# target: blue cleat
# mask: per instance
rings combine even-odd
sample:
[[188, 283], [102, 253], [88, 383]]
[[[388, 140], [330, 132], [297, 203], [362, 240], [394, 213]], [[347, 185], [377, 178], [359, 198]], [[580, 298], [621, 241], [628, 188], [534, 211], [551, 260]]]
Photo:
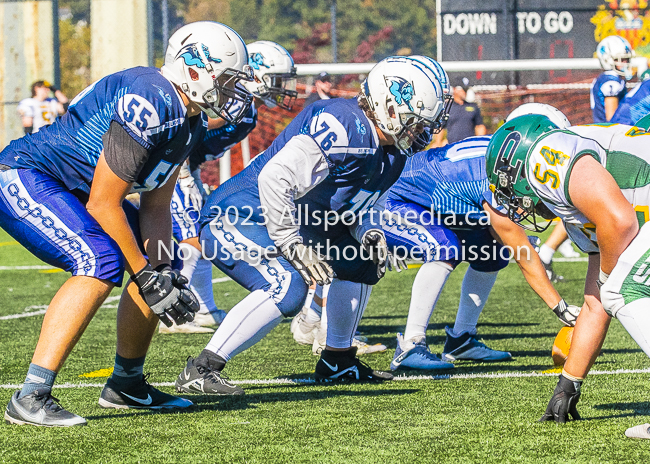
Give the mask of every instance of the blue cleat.
[[476, 330], [469, 332], [462, 332], [459, 336], [454, 336], [453, 330], [448, 327], [445, 328], [447, 336], [443, 350], [442, 359], [450, 362], [458, 360], [464, 360], [486, 362], [505, 361], [509, 361], [513, 359], [511, 353], [504, 351], [500, 351], [491, 349], [478, 340]]
[[454, 365], [442, 360], [432, 353], [426, 343], [426, 339], [423, 337], [416, 342], [410, 340], [405, 342], [402, 333], [397, 333], [397, 346], [394, 358], [390, 365], [390, 370], [396, 370], [401, 368], [427, 370], [438, 370], [453, 369]]

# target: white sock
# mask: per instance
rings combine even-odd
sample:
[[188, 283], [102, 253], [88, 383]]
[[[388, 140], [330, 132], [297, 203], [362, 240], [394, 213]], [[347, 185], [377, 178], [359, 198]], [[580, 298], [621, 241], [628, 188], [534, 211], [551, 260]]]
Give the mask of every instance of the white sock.
[[182, 244], [182, 247], [179, 255], [185, 259], [182, 259], [183, 265], [182, 269], [180, 270], [180, 274], [184, 276], [190, 283], [198, 262], [201, 257], [201, 252], [194, 247], [188, 244]]
[[450, 273], [454, 269], [448, 264], [443, 262], [433, 261], [422, 265], [415, 278], [412, 288], [411, 298], [406, 327], [404, 334], [404, 340], [408, 340], [425, 336], [427, 327], [437, 301]]
[[237, 354], [252, 346], [259, 341], [281, 322], [284, 317], [272, 299], [262, 290], [255, 290], [231, 309], [219, 327], [206, 347], [206, 349], [215, 353], [228, 361]]
[[539, 252], [538, 253], [540, 258], [545, 264], [549, 264], [552, 260], [555, 250], [545, 244], [543, 244], [540, 248]]
[[643, 298], [634, 301], [624, 306], [616, 313], [616, 317], [634, 340], [645, 353], [650, 358], [650, 298]]
[[476, 329], [477, 322], [490, 294], [497, 277], [498, 271], [490, 272], [479, 272], [469, 267], [464, 277], [462, 284], [460, 301], [454, 327], [454, 334], [458, 335], [466, 331], [470, 332]]
[[204, 314], [214, 312], [218, 309], [214, 300], [214, 296], [212, 280], [212, 268], [213, 264], [209, 261], [204, 259], [200, 259], [197, 264], [194, 273], [190, 282], [190, 288], [194, 293], [199, 301], [200, 307], [199, 312]]
[[310, 324], [314, 324], [321, 320], [321, 314], [324, 308], [317, 302], [323, 301], [323, 287], [317, 285], [314, 291], [313, 299], [311, 299], [311, 303], [307, 309], [305, 321]]
[[327, 346], [334, 348], [350, 348], [356, 329], [366, 307], [372, 289], [369, 285], [334, 279], [331, 285], [331, 290], [329, 293], [327, 309]]

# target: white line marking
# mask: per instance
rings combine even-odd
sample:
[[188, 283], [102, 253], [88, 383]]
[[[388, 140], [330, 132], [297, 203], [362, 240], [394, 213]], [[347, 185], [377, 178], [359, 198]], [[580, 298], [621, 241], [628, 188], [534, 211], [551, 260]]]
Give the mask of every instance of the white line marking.
[[0, 271], [5, 271], [26, 270], [49, 270], [54, 269], [56, 268], [52, 266], [42, 265], [33, 265], [29, 266], [0, 266]]
[[232, 281], [232, 278], [228, 277], [222, 277], [220, 278], [216, 278], [211, 281], [213, 283], [221, 283], [229, 281]]
[[[48, 307], [48, 305], [35, 305], [33, 306], [29, 306], [25, 309], [23, 313], [14, 314], [0, 317], [0, 320], [9, 320], [30, 317], [41, 315], [45, 314]], [[122, 297], [118, 295], [119, 296], [111, 296], [106, 299], [104, 303], [101, 307], [104, 308], [117, 308], [118, 305], [108, 304], [119, 300]]]
[[[481, 373], [459, 374], [431, 375], [401, 376], [395, 376], [394, 381], [446, 380], [489, 379], [522, 378], [551, 377], [559, 376], [556, 373], [528, 372], [511, 372], [507, 373]], [[232, 381], [232, 383], [242, 385], [282, 385], [305, 384], [318, 384], [313, 378], [292, 379], [284, 378], [277, 378], [275, 379], [261, 379]], [[650, 368], [643, 369], [623, 369], [608, 371], [604, 371], [594, 370], [589, 373], [590, 376], [599, 375], [642, 374], [650, 373]], [[96, 388], [103, 387], [105, 383], [80, 383], [76, 384], [68, 383], [59, 385], [55, 385], [55, 388]], [[0, 389], [15, 389], [22, 388], [22, 384], [2, 384]], [[157, 387], [170, 387], [175, 385], [174, 382], [159, 382], [150, 384]]]

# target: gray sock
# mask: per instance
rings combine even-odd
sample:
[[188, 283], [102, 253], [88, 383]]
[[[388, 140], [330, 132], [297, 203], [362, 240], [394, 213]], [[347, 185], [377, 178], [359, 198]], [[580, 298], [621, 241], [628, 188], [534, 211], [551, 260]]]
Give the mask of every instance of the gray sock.
[[42, 392], [47, 391], [47, 392], [51, 391], [56, 377], [58, 373], [42, 367], [35, 364], [31, 363], [22, 389], [19, 397], [25, 396], [37, 390]]

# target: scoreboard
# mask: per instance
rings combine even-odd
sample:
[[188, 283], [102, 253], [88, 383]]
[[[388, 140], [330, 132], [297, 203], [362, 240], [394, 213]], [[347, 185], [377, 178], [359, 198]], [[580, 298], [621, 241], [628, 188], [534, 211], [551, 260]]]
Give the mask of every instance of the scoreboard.
[[[640, 54], [650, 38], [650, 12], [647, 1], [558, 0], [483, 0], [439, 0], [438, 33], [438, 60], [443, 61], [461, 61], [565, 58], [593, 58], [597, 43], [606, 36], [616, 34], [626, 37]], [[472, 77], [472, 84], [520, 84], [558, 82], [577, 79], [576, 72], [566, 71], [529, 71], [517, 73], [503, 72], [479, 73]]]

